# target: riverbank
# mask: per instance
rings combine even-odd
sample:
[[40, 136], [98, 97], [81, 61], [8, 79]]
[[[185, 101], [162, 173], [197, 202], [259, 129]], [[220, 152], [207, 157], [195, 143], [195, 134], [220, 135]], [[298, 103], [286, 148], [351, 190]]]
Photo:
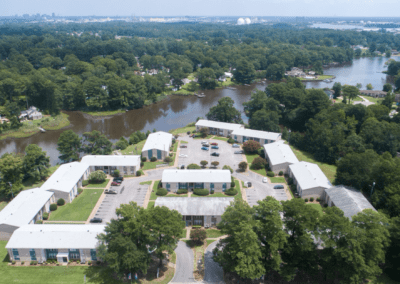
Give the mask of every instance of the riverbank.
[[304, 82], [314, 82], [323, 81], [327, 79], [332, 79], [337, 78], [333, 75], [318, 75], [317, 78], [312, 79], [308, 78], [305, 78], [299, 77], [300, 80]]
[[69, 115], [65, 114], [66, 113], [62, 113], [54, 117], [47, 115], [40, 119], [31, 121], [31, 120], [26, 121], [22, 122], [22, 126], [15, 130], [7, 130], [0, 134], [0, 140], [11, 138], [25, 138], [36, 134], [40, 132], [39, 126], [48, 131], [57, 130], [61, 129], [70, 125], [70, 121], [68, 119]]

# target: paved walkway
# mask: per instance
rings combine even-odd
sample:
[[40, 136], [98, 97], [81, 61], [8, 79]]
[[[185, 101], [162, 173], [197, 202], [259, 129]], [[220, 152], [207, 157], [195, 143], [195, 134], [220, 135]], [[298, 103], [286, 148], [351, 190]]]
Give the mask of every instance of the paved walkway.
[[147, 191], [143, 205], [143, 208], [147, 208], [148, 204], [150, 200], [151, 194], [153, 187], [154, 183], [154, 179], [149, 186], [148, 191]]
[[176, 249], [175, 250], [177, 256], [176, 263], [176, 267], [175, 274], [173, 278], [170, 283], [195, 283], [196, 281], [193, 276], [193, 266], [194, 258], [192, 249], [188, 246], [185, 242], [179, 241]]
[[205, 252], [204, 261], [205, 259], [205, 274], [204, 278], [203, 283], [224, 283], [223, 270], [221, 266], [213, 260], [213, 252], [212, 252], [218, 243], [218, 241], [215, 241], [208, 246]]

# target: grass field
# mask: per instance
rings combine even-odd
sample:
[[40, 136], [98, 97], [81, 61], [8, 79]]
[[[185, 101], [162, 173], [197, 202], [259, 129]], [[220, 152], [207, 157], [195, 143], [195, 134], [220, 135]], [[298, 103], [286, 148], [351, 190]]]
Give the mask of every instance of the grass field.
[[188, 197], [188, 194], [180, 194], [170, 193], [165, 196], [162, 197]]
[[216, 241], [217, 240], [206, 240], [207, 242], [207, 247], [212, 243]]
[[186, 133], [185, 134], [189, 131], [191, 132], [195, 130], [197, 128], [194, 126], [185, 126], [185, 127], [174, 129], [169, 131], [169, 133], [173, 134], [174, 135], [182, 133]]
[[[143, 164], [142, 170], [147, 170], [154, 169], [158, 168], [155, 166], [159, 165], [164, 164], [166, 163], [163, 161], [157, 161], [153, 162], [147, 161], [149, 162], [144, 162], [144, 166]], [[174, 153], [172, 157], [172, 162], [168, 163], [170, 167], [171, 166], [174, 165], [175, 161], [176, 154]]]
[[124, 155], [141, 155], [142, 149], [146, 141], [147, 140], [144, 140], [136, 144], [130, 145], [124, 150], [121, 150], [121, 153]]
[[147, 181], [145, 182], [141, 182], [140, 185], [149, 185], [153, 182], [151, 181]]
[[248, 153], [245, 154], [247, 161], [247, 162], [249, 165], [250, 166], [254, 159], [260, 155], [256, 154], [246, 154]]
[[155, 192], [151, 192], [150, 200], [156, 200], [158, 196], [157, 196]]
[[270, 177], [271, 183], [286, 183], [285, 178], [283, 177]]
[[106, 179], [104, 182], [100, 183], [92, 183], [88, 184], [85, 188], [105, 188], [107, 185], [109, 181], [109, 179]]
[[316, 203], [306, 203], [306, 205], [310, 206], [317, 210], [319, 213], [321, 217], [323, 213], [323, 211], [321, 205]]
[[319, 76], [315, 79], [310, 79], [299, 77], [300, 80], [313, 81], [318, 80], [322, 80], [329, 79], [333, 77], [332, 75], [317, 75]]
[[112, 111], [104, 111], [92, 112], [88, 112], [84, 111], [82, 112], [92, 116], [108, 116], [126, 112], [126, 110], [114, 110]]
[[214, 136], [216, 137], [212, 138], [212, 140], [219, 140], [227, 142], [227, 140], [230, 138], [222, 137]]
[[304, 161], [317, 164], [321, 169], [329, 180], [332, 182], [334, 181], [337, 168], [337, 166], [336, 165], [332, 165], [325, 163], [319, 162], [315, 160], [312, 154], [296, 149], [294, 146], [290, 145], [291, 148], [299, 161]]
[[207, 237], [208, 238], [217, 238], [222, 236], [223, 234], [220, 230], [212, 229], [206, 229]]
[[179, 143], [177, 140], [173, 147], [173, 152], [177, 152], [178, 147]]
[[183, 140], [180, 140], [180, 143], [183, 144], [188, 144], [188, 142]]
[[149, 201], [148, 204], [147, 209], [152, 208], [154, 208], [155, 204], [155, 201]]
[[158, 187], [161, 180], [157, 180], [159, 181], [155, 181], [153, 185], [153, 190], [156, 191]]
[[87, 188], [70, 203], [58, 207], [57, 210], [52, 212], [49, 219], [51, 221], [86, 221], [90, 215], [93, 209], [101, 195], [104, 190], [98, 189], [91, 189]]
[[204, 138], [200, 136], [197, 136], [192, 139], [204, 139], [204, 140], [209, 139], [214, 136], [212, 135], [206, 135], [208, 136]]

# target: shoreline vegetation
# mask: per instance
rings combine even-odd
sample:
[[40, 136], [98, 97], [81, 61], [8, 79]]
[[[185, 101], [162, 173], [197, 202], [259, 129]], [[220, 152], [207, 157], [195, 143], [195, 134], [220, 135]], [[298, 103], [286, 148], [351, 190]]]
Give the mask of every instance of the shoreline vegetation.
[[61, 113], [53, 118], [49, 115], [45, 115], [42, 119], [34, 120], [29, 120], [22, 122], [22, 126], [20, 128], [13, 130], [7, 130], [0, 134], [0, 141], [8, 138], [24, 138], [29, 137], [36, 134], [40, 132], [39, 126], [47, 131], [58, 130], [66, 127], [70, 125], [70, 121], [68, 120], [69, 114]]

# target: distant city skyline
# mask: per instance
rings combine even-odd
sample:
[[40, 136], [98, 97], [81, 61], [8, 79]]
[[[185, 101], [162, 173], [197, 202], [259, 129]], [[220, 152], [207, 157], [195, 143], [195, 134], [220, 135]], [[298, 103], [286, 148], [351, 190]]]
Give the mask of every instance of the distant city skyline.
[[329, 0], [325, 1], [315, 0], [196, 0], [187, 1], [181, 0], [148, 0], [135, 3], [131, 0], [118, 0], [114, 1], [96, 0], [37, 0], [33, 1], [23, 0], [0, 0], [0, 16], [8, 16], [28, 14], [43, 14], [61, 16], [151, 16], [159, 17], [182, 16], [249, 16], [296, 16], [319, 17], [399, 17], [398, 12], [400, 8], [400, 1], [396, 0]]

